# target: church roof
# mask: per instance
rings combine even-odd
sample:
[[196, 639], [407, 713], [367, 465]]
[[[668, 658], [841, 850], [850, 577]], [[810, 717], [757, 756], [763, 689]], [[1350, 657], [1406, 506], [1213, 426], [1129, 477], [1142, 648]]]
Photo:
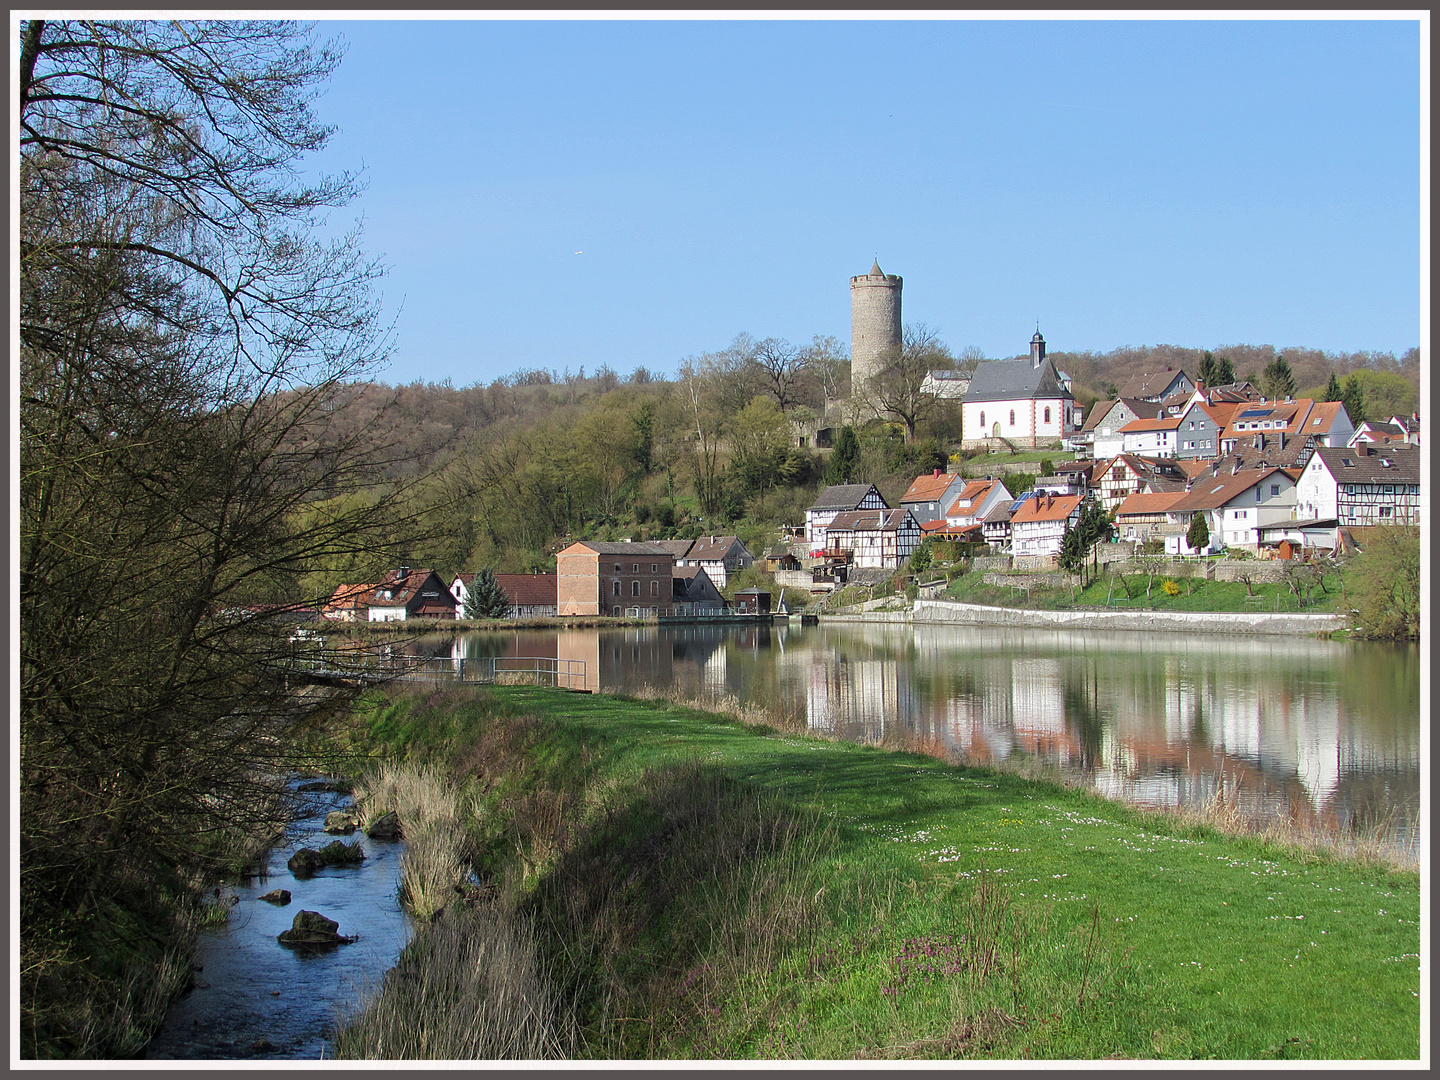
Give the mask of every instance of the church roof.
[[964, 400], [968, 402], [1038, 399], [1073, 399], [1073, 395], [1064, 387], [1052, 362], [1048, 358], [1035, 368], [1028, 357], [1019, 360], [989, 361], [979, 364], [972, 378]]

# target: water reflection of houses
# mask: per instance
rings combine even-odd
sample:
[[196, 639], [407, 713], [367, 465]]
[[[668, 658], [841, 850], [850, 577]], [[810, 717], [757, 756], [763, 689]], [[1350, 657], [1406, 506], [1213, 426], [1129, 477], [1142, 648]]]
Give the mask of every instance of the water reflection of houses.
[[830, 657], [813, 657], [809, 670], [806, 692], [806, 707], [809, 727], [863, 741], [881, 741], [889, 734], [903, 730], [905, 722], [917, 713], [914, 682], [907, 667], [902, 680], [900, 663], [896, 659], [873, 656], [854, 657], [842, 650], [833, 650]]

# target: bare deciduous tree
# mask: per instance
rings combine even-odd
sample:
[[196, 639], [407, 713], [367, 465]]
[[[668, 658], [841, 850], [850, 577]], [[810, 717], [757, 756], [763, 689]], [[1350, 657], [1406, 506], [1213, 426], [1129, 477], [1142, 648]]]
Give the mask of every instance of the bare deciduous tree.
[[[389, 451], [376, 430], [339, 437], [338, 406], [387, 353], [389, 336], [370, 288], [381, 268], [361, 253], [354, 233], [318, 240], [315, 226], [358, 191], [352, 174], [301, 182], [295, 163], [329, 138], [309, 107], [340, 55], [303, 26], [273, 21], [31, 21], [20, 24], [20, 365], [21, 369], [20, 610], [21, 850], [27, 948], [44, 948], [41, 931], [114, 902], [126, 881], [146, 892], [164, 874], [205, 872], [227, 855], [216, 838], [261, 827], [274, 814], [275, 777], [287, 760], [285, 736], [323, 701], [294, 694], [284, 663], [295, 609], [318, 599], [301, 591], [301, 577], [330, 565], [383, 558], [386, 543], [403, 537], [396, 492], [379, 488]], [[118, 1048], [79, 1044], [75, 1032], [31, 1024], [26, 1037], [50, 1053], [114, 1053]], [[44, 964], [29, 968], [24, 1007], [36, 1018]]]

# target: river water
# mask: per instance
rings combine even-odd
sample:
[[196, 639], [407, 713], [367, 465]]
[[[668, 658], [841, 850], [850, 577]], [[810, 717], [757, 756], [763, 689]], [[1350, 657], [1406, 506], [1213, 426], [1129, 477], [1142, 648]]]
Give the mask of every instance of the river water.
[[[170, 1008], [163, 1026], [142, 1054], [147, 1059], [317, 1059], [329, 1057], [338, 1018], [353, 1012], [393, 964], [409, 938], [410, 924], [398, 901], [399, 863], [404, 843], [373, 840], [358, 833], [342, 838], [323, 832], [326, 813], [350, 804], [350, 797], [331, 793], [306, 795], [306, 809], [287, 834], [286, 841], [269, 852], [265, 874], [222, 891], [224, 901], [235, 900], [226, 925], [201, 931], [195, 958], [195, 985]], [[311, 909], [339, 923], [338, 933], [358, 940], [321, 951], [294, 950], [278, 943], [277, 935], [291, 927], [297, 911]], [[356, 867], [327, 867], [308, 879], [296, 879], [285, 863], [301, 847], [318, 848], [337, 838], [349, 843], [358, 838], [368, 857]], [[289, 905], [278, 906], [258, 898], [278, 887], [293, 894]]]
[[[1420, 658], [1418, 647], [1268, 637], [1119, 633], [899, 624], [823, 623], [819, 626], [718, 624], [606, 629], [524, 630], [430, 637], [405, 648], [455, 662], [476, 657], [541, 657], [569, 661], [591, 690], [625, 693], [655, 686], [713, 700], [730, 697], [799, 718], [815, 731], [862, 742], [939, 745], [978, 764], [1030, 757], [1051, 764], [1107, 795], [1154, 807], [1198, 807], [1209, 803], [1223, 784], [1249, 814], [1278, 815], [1333, 833], [1380, 832], [1400, 851], [1418, 851], [1421, 753]], [[349, 798], [316, 794], [288, 840], [270, 853], [266, 875], [228, 890], [237, 899], [226, 926], [201, 933], [195, 988], [178, 1001], [144, 1055], [151, 1059], [323, 1058], [329, 1056], [335, 1024], [373, 989], [408, 940], [410, 927], [397, 899], [400, 845], [362, 839], [368, 858], [358, 868], [330, 868], [298, 881], [285, 866], [294, 850], [326, 844], [323, 817]], [[303, 906], [336, 920], [357, 942], [307, 956], [275, 941]], [[294, 899], [283, 908], [258, 899], [273, 888], [290, 889]]]
[[669, 625], [643, 628], [526, 630], [424, 639], [414, 650], [435, 657], [536, 656], [583, 662], [588, 689], [624, 693], [652, 685], [712, 699], [726, 695], [802, 718], [814, 730], [858, 741], [939, 744], [975, 763], [998, 763], [1027, 756], [1050, 764], [1104, 794], [1149, 806], [1191, 808], [1210, 804], [1219, 789], [1254, 816], [1284, 814], [1302, 825], [1340, 834], [1378, 830], [1404, 851], [1418, 845], [1421, 737], [1419, 652], [1416, 646], [1301, 638], [1028, 629], [924, 624], [823, 622], [816, 626], [778, 625]]

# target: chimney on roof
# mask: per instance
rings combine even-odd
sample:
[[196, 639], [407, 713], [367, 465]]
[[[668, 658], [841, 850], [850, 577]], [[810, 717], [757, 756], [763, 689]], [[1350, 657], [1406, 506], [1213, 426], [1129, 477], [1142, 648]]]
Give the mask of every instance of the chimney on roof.
[[408, 576], [409, 570], [409, 566], [402, 566], [398, 568], [397, 581], [401, 583], [405, 582]]
[[1237, 457], [1234, 462], [1231, 473], [1233, 477], [1233, 475], [1237, 474], [1240, 469], [1241, 460]]
[[933, 477], [931, 478], [938, 479], [941, 474], [941, 470], [936, 467], [933, 471]]

